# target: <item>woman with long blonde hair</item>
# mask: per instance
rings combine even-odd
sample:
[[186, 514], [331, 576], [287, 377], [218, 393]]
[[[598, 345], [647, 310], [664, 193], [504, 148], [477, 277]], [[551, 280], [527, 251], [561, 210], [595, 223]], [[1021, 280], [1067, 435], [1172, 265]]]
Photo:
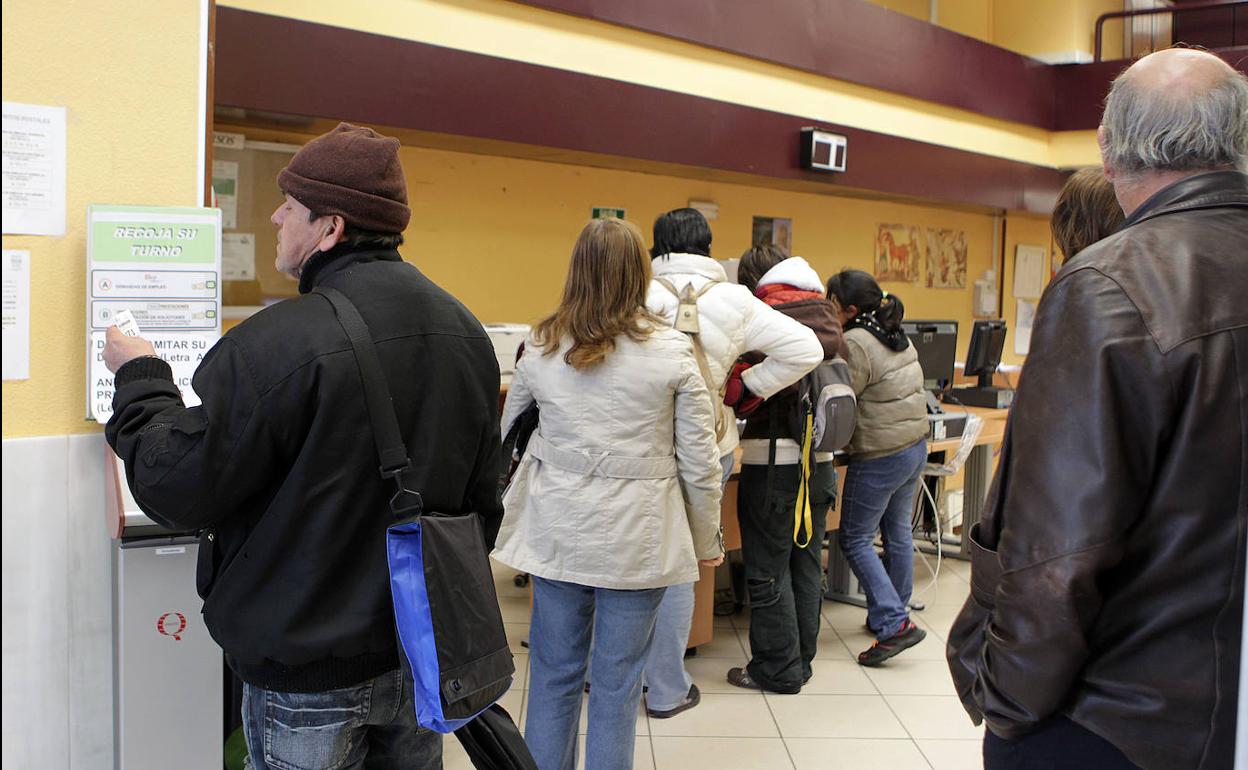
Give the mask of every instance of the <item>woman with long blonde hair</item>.
[[697, 580], [699, 563], [715, 566], [724, 558], [719, 528], [721, 475], [712, 402], [689, 339], [650, 313], [644, 305], [652, 271], [639, 230], [624, 220], [607, 219], [588, 222], [577, 240], [559, 307], [535, 327], [515, 372], [504, 409], [503, 431], [534, 402], [541, 418], [504, 498], [505, 514], [494, 557], [532, 576], [534, 600], [530, 639], [531, 668], [526, 738], [541, 770], [574, 770], [577, 757], [577, 727], [588, 666], [593, 661], [586, 749], [586, 770], [626, 770], [632, 767], [635, 723], [642, 686], [642, 671], [652, 640], [659, 603], [667, 586]]

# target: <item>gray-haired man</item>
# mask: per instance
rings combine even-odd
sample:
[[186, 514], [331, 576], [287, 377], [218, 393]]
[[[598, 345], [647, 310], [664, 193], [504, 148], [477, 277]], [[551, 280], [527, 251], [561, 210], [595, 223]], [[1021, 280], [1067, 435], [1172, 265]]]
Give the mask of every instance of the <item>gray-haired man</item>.
[[1099, 134], [1104, 166], [1127, 217], [1120, 231], [1083, 251], [1063, 268], [1040, 302], [1027, 367], [1014, 406], [986, 515], [976, 530], [972, 594], [950, 633], [948, 655], [958, 693], [974, 720], [987, 722], [984, 752], [986, 768], [1230, 768], [1235, 741], [1248, 518], [1248, 174], [1248, 79], [1209, 53], [1173, 49], [1146, 56], [1113, 83]]

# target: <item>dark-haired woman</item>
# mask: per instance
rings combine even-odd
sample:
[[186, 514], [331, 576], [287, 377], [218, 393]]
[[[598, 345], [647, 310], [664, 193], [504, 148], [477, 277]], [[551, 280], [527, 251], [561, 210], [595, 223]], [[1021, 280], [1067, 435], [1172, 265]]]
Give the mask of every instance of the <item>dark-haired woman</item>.
[[[845, 270], [828, 280], [828, 295], [840, 304], [852, 384], [858, 399], [858, 423], [848, 449], [850, 456], [842, 498], [839, 543], [868, 600], [868, 625], [878, 640], [858, 657], [859, 664], [874, 667], [923, 640], [925, 633], [908, 616], [913, 580], [913, 548], [911, 522], [915, 492], [927, 457], [926, 440], [928, 429], [922, 372], [916, 352], [901, 328], [905, 308], [898, 297], [884, 293], [871, 275], [859, 270]], [[882, 560], [872, 545], [877, 531], [881, 532], [886, 550]]]
[[535, 401], [540, 407], [540, 421], [504, 498], [505, 514], [494, 555], [497, 560], [533, 576], [534, 601], [530, 633], [531, 667], [526, 739], [541, 770], [574, 770], [577, 764], [577, 728], [589, 659], [593, 657], [593, 686], [589, 695], [586, 770], [630, 770], [633, 765], [634, 733], [645, 661], [653, 638], [658, 607], [667, 586], [695, 581], [701, 565], [715, 566], [724, 559], [719, 524], [721, 470], [714, 432], [714, 408], [689, 339], [649, 312], [644, 304], [652, 273], [639, 230], [629, 222], [607, 219], [590, 221], [577, 239], [560, 306], [536, 327], [517, 366], [504, 409], [503, 431]]

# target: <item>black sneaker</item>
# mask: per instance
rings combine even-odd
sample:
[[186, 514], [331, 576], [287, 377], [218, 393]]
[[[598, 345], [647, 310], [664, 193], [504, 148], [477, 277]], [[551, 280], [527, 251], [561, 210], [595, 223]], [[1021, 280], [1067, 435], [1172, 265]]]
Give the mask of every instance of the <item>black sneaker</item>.
[[740, 688], [755, 690], [762, 690], [762, 688], [748, 673], [744, 667], [734, 667], [729, 669], [726, 679], [728, 683]]
[[883, 640], [878, 640], [867, 650], [858, 655], [858, 664], [868, 667], [878, 667], [887, 660], [907, 649], [916, 645], [926, 637], [926, 633], [908, 618], [898, 633]]
[[[745, 668], [735, 667], [730, 669], [727, 675], [727, 682], [733, 685], [745, 689], [764, 691], [780, 694], [798, 694], [801, 690], [801, 685], [789, 688], [779, 688], [771, 686], [765, 686], [751, 676]], [[802, 684], [806, 684], [807, 678]]]
[[697, 706], [700, 702], [700, 692], [695, 683], [690, 688], [689, 693], [682, 703], [671, 709], [665, 710], [659, 710], [647, 709], [647, 713], [649, 717], [657, 719], [666, 719], [693, 708]]

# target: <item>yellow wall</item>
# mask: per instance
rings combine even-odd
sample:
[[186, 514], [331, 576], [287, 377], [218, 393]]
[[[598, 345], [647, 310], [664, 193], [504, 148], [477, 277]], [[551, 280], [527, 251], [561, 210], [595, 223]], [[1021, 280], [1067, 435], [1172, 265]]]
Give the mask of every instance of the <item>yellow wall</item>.
[[[971, 286], [991, 264], [992, 218], [989, 214], [935, 207], [777, 190], [643, 173], [405, 146], [401, 151], [413, 213], [402, 254], [458, 297], [484, 322], [534, 322], [554, 307], [562, 287], [572, 244], [594, 205], [623, 207], [648, 236], [655, 216], [695, 199], [717, 202], [720, 217], [711, 223], [714, 236], [713, 255], [721, 260], [737, 257], [750, 245], [753, 215], [792, 218], [794, 253], [805, 256], [825, 278], [843, 266], [871, 270], [877, 225], [883, 222], [964, 230], [968, 241], [967, 290], [925, 289], [921, 283], [884, 285], [905, 300], [909, 318], [957, 318], [964, 333], [959, 350], [965, 350], [971, 322]], [[266, 138], [302, 143], [308, 136], [266, 133]], [[270, 261], [273, 254], [257, 251], [257, 263]], [[268, 210], [254, 212], [257, 222]], [[257, 177], [255, 185], [269, 184]]]
[[[1095, 21], [1101, 14], [1123, 10], [1122, 0], [937, 0], [937, 24], [942, 27], [1025, 55], [1036, 55], [1077, 51], [1092, 53]], [[929, 0], [869, 0], [876, 4], [924, 21], [930, 18]], [[1109, 21], [1105, 27], [1104, 59], [1119, 58], [1122, 50], [1122, 21]]]
[[988, 42], [992, 42], [993, 21], [995, 10], [993, 0], [941, 0], [938, 6], [937, 21], [940, 26], [955, 32]]
[[90, 0], [4, 0], [3, 8], [3, 100], [68, 107], [66, 236], [62, 237], [3, 236], [3, 248], [31, 251], [31, 380], [3, 383], [3, 434], [4, 438], [89, 432], [98, 428], [85, 420], [85, 225], [87, 204], [192, 205], [196, 204], [199, 98], [200, 3], [192, 0], [153, 4], [115, 2], [104, 4]]

